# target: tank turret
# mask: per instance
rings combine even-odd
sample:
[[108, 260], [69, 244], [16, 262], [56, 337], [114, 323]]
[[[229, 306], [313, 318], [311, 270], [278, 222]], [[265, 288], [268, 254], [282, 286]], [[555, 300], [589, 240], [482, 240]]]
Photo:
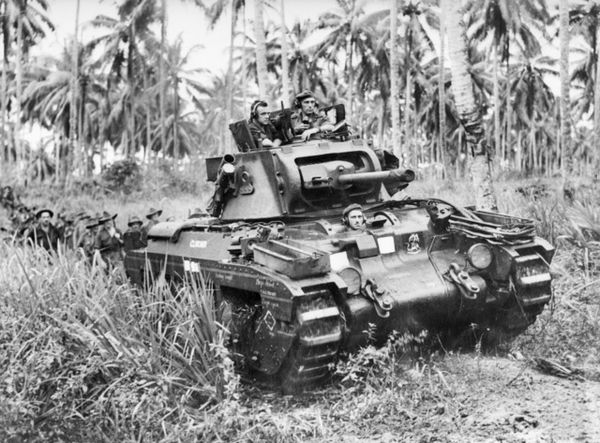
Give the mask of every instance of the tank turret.
[[[406, 187], [414, 178], [414, 171], [392, 168], [381, 160], [384, 155], [379, 155], [362, 140], [351, 140], [336, 142], [325, 140], [316, 140], [305, 143], [294, 143], [273, 149], [249, 152], [207, 159], [207, 177], [216, 183], [216, 191], [212, 201], [220, 203], [213, 206], [213, 215], [218, 216], [223, 220], [260, 220], [311, 217], [325, 217], [340, 213], [344, 206], [353, 203], [369, 205], [383, 201], [382, 184], [388, 193]], [[388, 162], [395, 157], [387, 153]]]

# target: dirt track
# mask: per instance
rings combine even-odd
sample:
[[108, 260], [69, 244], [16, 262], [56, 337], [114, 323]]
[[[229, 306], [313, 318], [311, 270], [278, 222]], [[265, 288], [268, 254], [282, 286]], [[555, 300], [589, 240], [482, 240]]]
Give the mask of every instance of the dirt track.
[[569, 380], [541, 373], [523, 361], [489, 358], [469, 360], [462, 357], [460, 366], [453, 367], [455, 371], [469, 370], [464, 383], [460, 383], [462, 376], [454, 371], [448, 375], [448, 381], [456, 392], [454, 402], [456, 409], [445, 414], [441, 421], [445, 424], [440, 430], [445, 429], [439, 436], [441, 440], [457, 441], [483, 441], [530, 442], [571, 441], [600, 442], [600, 383], [593, 381]]
[[402, 418], [395, 419], [389, 416], [370, 423], [348, 422], [339, 428], [340, 433], [324, 440], [334, 442], [543, 442], [600, 442], [600, 382], [587, 380], [571, 380], [541, 373], [530, 363], [507, 358], [476, 357], [472, 354], [448, 356], [439, 366], [439, 379], [443, 378], [447, 387], [446, 395], [436, 398], [426, 399], [408, 422]]

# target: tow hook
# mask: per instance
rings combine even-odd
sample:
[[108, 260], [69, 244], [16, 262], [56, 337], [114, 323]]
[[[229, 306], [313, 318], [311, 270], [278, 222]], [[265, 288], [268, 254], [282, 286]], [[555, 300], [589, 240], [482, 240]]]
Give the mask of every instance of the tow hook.
[[450, 264], [448, 271], [444, 275], [447, 279], [455, 283], [458, 287], [463, 297], [471, 300], [475, 300], [480, 291], [479, 287], [473, 280], [466, 271], [460, 268], [458, 264], [454, 262]]
[[376, 283], [372, 280], [368, 279], [362, 291], [363, 295], [374, 302], [375, 309], [378, 316], [382, 318], [388, 318], [390, 314], [392, 307], [392, 301], [386, 290], [378, 287]]

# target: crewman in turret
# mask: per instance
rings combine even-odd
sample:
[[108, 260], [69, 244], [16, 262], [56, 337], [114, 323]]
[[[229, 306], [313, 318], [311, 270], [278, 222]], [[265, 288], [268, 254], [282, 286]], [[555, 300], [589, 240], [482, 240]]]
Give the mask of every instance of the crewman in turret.
[[312, 136], [321, 132], [333, 130], [334, 126], [328, 122], [327, 117], [318, 112], [318, 106], [314, 95], [310, 90], [305, 90], [296, 95], [294, 102], [294, 106], [297, 110], [292, 116], [292, 125], [295, 135], [301, 135], [301, 140], [306, 141]]
[[260, 100], [255, 100], [251, 107], [250, 119], [248, 120], [250, 131], [257, 149], [269, 148], [279, 146], [283, 143], [277, 131], [277, 130], [269, 120], [268, 104], [264, 101]]

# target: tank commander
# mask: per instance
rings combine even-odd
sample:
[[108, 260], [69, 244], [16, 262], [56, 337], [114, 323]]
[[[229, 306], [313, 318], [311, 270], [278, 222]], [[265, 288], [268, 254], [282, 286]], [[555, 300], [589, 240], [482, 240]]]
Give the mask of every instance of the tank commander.
[[363, 231], [366, 227], [366, 222], [362, 208], [359, 204], [353, 203], [346, 207], [343, 212], [342, 217], [342, 222], [345, 227], [347, 231]]
[[280, 139], [276, 129], [270, 121], [269, 118], [269, 113], [267, 110], [268, 105], [265, 101], [259, 100], [255, 100], [251, 107], [250, 119], [248, 121], [251, 134], [258, 149], [265, 148], [276, 147], [282, 145], [282, 140]]
[[305, 90], [296, 95], [294, 102], [294, 106], [297, 110], [292, 116], [292, 125], [295, 135], [301, 135], [301, 140], [306, 141], [312, 136], [321, 132], [333, 130], [334, 126], [329, 123], [326, 116], [318, 112], [318, 108], [315, 96], [311, 91]]

